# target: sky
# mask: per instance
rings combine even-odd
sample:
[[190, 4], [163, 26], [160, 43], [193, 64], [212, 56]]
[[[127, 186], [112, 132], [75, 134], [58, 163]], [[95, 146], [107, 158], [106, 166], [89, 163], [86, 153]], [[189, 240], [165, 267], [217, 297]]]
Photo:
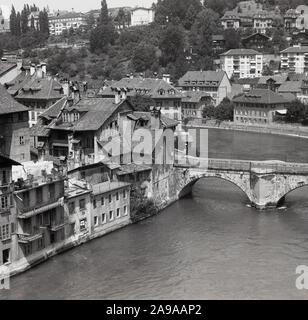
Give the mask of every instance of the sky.
[[[96, 9], [100, 8], [100, 0], [0, 0], [0, 5], [3, 11], [9, 11], [13, 4], [17, 10], [21, 10], [25, 3], [36, 4], [40, 9], [48, 5], [51, 11], [60, 9], [61, 10], [72, 10], [77, 11], [86, 12], [92, 9]], [[127, 6], [131, 7], [140, 6], [150, 7], [155, 0], [107, 0], [108, 7], [116, 7]], [[5, 16], [7, 14], [4, 12]]]

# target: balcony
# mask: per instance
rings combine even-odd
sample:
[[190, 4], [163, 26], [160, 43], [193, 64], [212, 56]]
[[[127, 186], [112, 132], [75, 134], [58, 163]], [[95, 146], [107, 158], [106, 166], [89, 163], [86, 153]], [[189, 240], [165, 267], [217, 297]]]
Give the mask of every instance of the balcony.
[[18, 214], [18, 218], [23, 219], [29, 218], [36, 215], [46, 211], [48, 211], [58, 207], [62, 206], [63, 201], [63, 197], [62, 197], [58, 199], [50, 199], [49, 201], [45, 201], [44, 203], [33, 205], [35, 206], [24, 206], [26, 205], [21, 206], [19, 203], [18, 207], [20, 213]]
[[36, 240], [41, 239], [43, 235], [41, 234], [43, 233], [39, 233], [32, 235], [24, 233], [25, 234], [17, 234], [18, 238], [18, 243], [24, 244], [28, 244]]
[[68, 141], [66, 140], [58, 140], [54, 139], [52, 143], [53, 147], [68, 147]]
[[49, 230], [53, 232], [56, 232], [64, 228], [65, 227], [65, 223], [63, 220], [62, 222], [54, 223], [53, 223], [49, 226], [48, 227]]

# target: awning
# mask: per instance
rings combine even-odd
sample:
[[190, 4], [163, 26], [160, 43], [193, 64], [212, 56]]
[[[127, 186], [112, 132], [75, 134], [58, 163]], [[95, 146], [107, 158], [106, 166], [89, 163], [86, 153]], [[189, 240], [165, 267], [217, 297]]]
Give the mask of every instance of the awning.
[[286, 115], [287, 113], [287, 109], [283, 109], [281, 110], [276, 110], [277, 113], [281, 115]]

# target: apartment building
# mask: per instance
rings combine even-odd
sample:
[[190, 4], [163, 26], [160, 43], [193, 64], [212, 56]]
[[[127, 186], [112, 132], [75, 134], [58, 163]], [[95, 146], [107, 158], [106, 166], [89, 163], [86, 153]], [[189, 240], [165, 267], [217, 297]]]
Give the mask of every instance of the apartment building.
[[20, 164], [13, 160], [2, 155], [0, 155], [0, 266], [8, 264], [13, 260], [17, 258], [14, 255], [14, 249], [16, 245], [16, 211], [13, 198], [14, 185], [12, 181], [12, 166]]
[[285, 111], [290, 101], [278, 94], [269, 89], [254, 89], [249, 92], [243, 94], [240, 96], [236, 97], [232, 100], [234, 104], [234, 122], [238, 124], [270, 124], [274, 122], [276, 113], [278, 111]]
[[62, 34], [64, 30], [68, 31], [71, 29], [76, 30], [84, 26], [86, 26], [87, 22], [86, 17], [85, 15], [81, 13], [71, 12], [67, 12], [63, 13], [59, 13], [53, 16], [49, 16], [49, 24], [50, 34], [53, 35], [57, 36]]
[[198, 119], [202, 119], [203, 117], [202, 112], [205, 107], [210, 105], [214, 105], [214, 99], [208, 94], [203, 92], [193, 91], [188, 91], [190, 92], [185, 92], [185, 95], [182, 101], [182, 118], [185, 119], [189, 119], [193, 118]]
[[181, 88], [183, 92], [184, 97], [184, 103], [189, 103], [187, 100], [187, 96], [192, 92], [201, 92], [207, 95], [212, 98], [215, 106], [219, 105], [224, 98], [228, 96], [231, 92], [231, 84], [226, 72], [222, 71], [188, 71], [183, 77], [179, 79], [178, 83]]
[[64, 201], [64, 178], [58, 173], [47, 175], [43, 173], [41, 177], [34, 177], [29, 176], [27, 180], [23, 181], [19, 181], [19, 189], [17, 186], [14, 193], [14, 199], [16, 203], [17, 215], [17, 222], [16, 231], [18, 238], [18, 243], [17, 254], [18, 260], [24, 259], [30, 262], [37, 259], [37, 255], [43, 256], [48, 250], [52, 250], [65, 240], [65, 230], [66, 220], [64, 216], [63, 199]]
[[300, 74], [304, 73], [308, 71], [308, 46], [293, 46], [281, 51], [280, 55], [281, 59], [281, 67], [282, 71]]
[[233, 77], [238, 78], [253, 78], [262, 76], [263, 66], [263, 55], [260, 53], [252, 49], [232, 49], [220, 55], [221, 62], [221, 66], [222, 70], [226, 72], [229, 78], [229, 79]]
[[30, 160], [30, 139], [28, 123], [29, 116], [28, 115], [28, 108], [19, 103], [12, 98], [1, 84], [0, 87], [0, 153], [5, 156], [19, 162], [24, 162]]
[[274, 17], [270, 12], [266, 11], [260, 11], [253, 16], [254, 28], [255, 32], [258, 32], [265, 35], [266, 31], [271, 29], [273, 25], [273, 21]]

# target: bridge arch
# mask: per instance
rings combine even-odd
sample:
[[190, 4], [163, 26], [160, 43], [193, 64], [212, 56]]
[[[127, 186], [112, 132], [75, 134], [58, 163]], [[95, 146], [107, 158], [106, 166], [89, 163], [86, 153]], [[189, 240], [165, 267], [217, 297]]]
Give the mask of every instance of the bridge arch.
[[216, 179], [224, 181], [233, 185], [244, 194], [248, 200], [248, 201], [252, 202], [250, 190], [248, 182], [248, 180], [246, 184], [240, 177], [237, 179], [231, 178], [227, 175], [215, 174], [209, 174], [209, 172], [205, 173], [207, 174], [200, 174], [191, 176], [184, 186], [182, 186], [180, 191], [179, 192], [179, 198], [181, 198], [188, 194], [192, 192], [192, 187], [199, 181], [203, 179]]
[[287, 196], [294, 191], [305, 187], [308, 188], [308, 181], [305, 182], [301, 184], [299, 184], [294, 187], [293, 185], [293, 187], [289, 185], [289, 188], [285, 191], [279, 195], [279, 200], [278, 198], [277, 206], [282, 205], [284, 202]]

